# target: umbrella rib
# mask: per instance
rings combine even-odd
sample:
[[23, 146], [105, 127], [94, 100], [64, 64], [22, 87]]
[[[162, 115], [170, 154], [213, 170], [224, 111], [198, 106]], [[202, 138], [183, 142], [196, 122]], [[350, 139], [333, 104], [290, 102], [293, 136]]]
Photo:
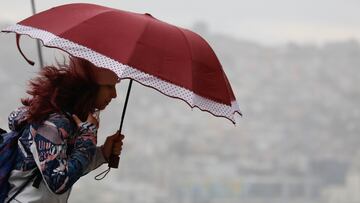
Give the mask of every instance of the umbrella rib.
[[[174, 26], [178, 29], [185, 40], [188, 46], [187, 47], [190, 54], [190, 57], [192, 62], [196, 60], [193, 59], [193, 54], [190, 48], [190, 44], [185, 34], [182, 29], [176, 26]], [[193, 106], [195, 102], [194, 101], [194, 95], [192, 98], [192, 106]], [[223, 69], [222, 71], [222, 75], [224, 73]], [[231, 104], [224, 104], [226, 105], [230, 105], [231, 107]], [[192, 76], [191, 74], [191, 78], [193, 78], [193, 74]], [[213, 98], [207, 98], [210, 99], [215, 99]], [[195, 94], [197, 93], [193, 91]], [[228, 88], [227, 91], [229, 91]], [[192, 74], [192, 72], [190, 73]], [[230, 98], [229, 100], [231, 100]], [[220, 62], [219, 63], [220, 65]], [[192, 84], [193, 86], [193, 83]]]
[[66, 33], [72, 29], [80, 24], [90, 20], [96, 17], [98, 17], [98, 16], [108, 12], [113, 12], [110, 10], [104, 10], [89, 18], [87, 18], [70, 27], [64, 31], [58, 34], [52, 33], [55, 35], [59, 36], [59, 37], [63, 35], [65, 33]]
[[[137, 39], [135, 44], [137, 45], [139, 41], [139, 40], [144, 33], [145, 31], [148, 27], [150, 23], [148, 22], [151, 20], [147, 19], [147, 22], [143, 29], [141, 33], [141, 35], [139, 35], [138, 39]], [[130, 54], [129, 55], [130, 60], [131, 59], [136, 47], [135, 45], [133, 49], [132, 49]], [[128, 60], [128, 62], [130, 62], [129, 58]], [[145, 13], [144, 15], [146, 15]], [[129, 63], [128, 64], [129, 66]]]
[[[186, 42], [188, 50], [188, 51], [190, 54], [191, 64], [193, 61], [193, 54], [190, 48], [190, 44], [185, 34], [182, 29], [176, 26], [173, 26], [177, 29], [178, 29], [181, 34]], [[192, 98], [192, 102], [190, 106], [194, 107], [194, 95], [193, 97], [194, 93], [191, 98]], [[191, 78], [193, 78], [193, 73], [191, 70]], [[193, 80], [191, 80], [191, 88], [193, 85]]]

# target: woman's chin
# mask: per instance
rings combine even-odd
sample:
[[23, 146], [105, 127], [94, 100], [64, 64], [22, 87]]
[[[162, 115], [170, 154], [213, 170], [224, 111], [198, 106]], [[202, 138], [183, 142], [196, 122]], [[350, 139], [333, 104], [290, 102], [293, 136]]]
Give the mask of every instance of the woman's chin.
[[109, 105], [110, 101], [109, 102], [105, 102], [101, 104], [97, 105], [97, 107], [95, 107], [99, 110], [103, 110]]
[[103, 104], [105, 105], [100, 105], [96, 106], [96, 109], [99, 110], [104, 110], [106, 108], [107, 104]]
[[106, 104], [105, 106], [103, 106], [97, 109], [101, 110], [104, 110], [107, 106]]

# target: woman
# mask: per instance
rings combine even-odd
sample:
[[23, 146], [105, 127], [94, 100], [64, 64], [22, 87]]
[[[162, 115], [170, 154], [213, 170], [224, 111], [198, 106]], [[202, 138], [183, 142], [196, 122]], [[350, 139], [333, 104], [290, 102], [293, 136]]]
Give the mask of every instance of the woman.
[[[23, 131], [18, 143], [18, 151], [15, 168], [11, 173], [9, 180], [11, 188], [6, 201], [17, 202], [67, 202], [72, 185], [82, 176], [101, 165], [107, 162], [111, 154], [119, 155], [121, 151], [123, 135], [116, 133], [108, 137], [102, 146], [97, 147], [97, 130], [99, 126], [98, 121], [94, 115], [95, 111], [103, 110], [116, 95], [115, 86], [118, 80], [115, 74], [108, 70], [97, 68], [87, 61], [75, 58], [70, 58], [70, 63], [66, 65], [52, 66], [45, 67], [40, 71], [39, 76], [30, 81], [30, 87], [27, 92], [31, 98], [22, 99], [23, 106], [11, 113], [9, 117], [9, 129], [16, 131]], [[28, 184], [25, 183], [32, 175], [38, 173], [37, 177]], [[24, 184], [26, 188], [19, 190]], [[19, 191], [15, 197], [10, 199]]]

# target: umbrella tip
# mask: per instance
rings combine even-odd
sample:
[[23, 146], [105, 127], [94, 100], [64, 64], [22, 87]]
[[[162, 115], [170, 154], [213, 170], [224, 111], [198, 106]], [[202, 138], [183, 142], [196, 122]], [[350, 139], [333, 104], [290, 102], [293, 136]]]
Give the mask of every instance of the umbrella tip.
[[34, 66], [35, 63], [26, 57], [24, 53], [22, 51], [20, 47], [19, 40], [20, 42], [20, 37], [21, 35], [16, 33], [16, 41], [17, 47], [19, 51], [23, 57], [30, 65]]
[[144, 15], [154, 18], [150, 13], [145, 13]]

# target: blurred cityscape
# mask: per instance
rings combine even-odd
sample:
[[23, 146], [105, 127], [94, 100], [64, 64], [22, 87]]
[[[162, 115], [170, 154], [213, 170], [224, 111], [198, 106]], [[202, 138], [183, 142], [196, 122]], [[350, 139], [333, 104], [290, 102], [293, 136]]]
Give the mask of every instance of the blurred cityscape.
[[[360, 203], [360, 68], [360, 44], [354, 40], [331, 42], [321, 45], [289, 43], [285, 45], [268, 46], [210, 32], [205, 23], [198, 23], [193, 28], [211, 44], [218, 56], [229, 79], [244, 116], [238, 119], [238, 123], [235, 127], [228, 120], [214, 117], [197, 109], [192, 110], [182, 101], [168, 98], [154, 90], [135, 84], [130, 97], [130, 102], [124, 124], [125, 143], [120, 162], [120, 168], [112, 171], [103, 181], [93, 180], [94, 176], [107, 168], [104, 166], [82, 178], [74, 187], [69, 202], [178, 203], [348, 203]], [[38, 69], [28, 66], [16, 49], [15, 36], [11, 34], [0, 34], [0, 88], [3, 95], [0, 107], [0, 127], [6, 127], [7, 116], [12, 109], [20, 105], [19, 98], [25, 97], [25, 83]], [[100, 144], [109, 135], [117, 129], [120, 119], [127, 81], [122, 81], [119, 86], [117, 99], [101, 115]], [[21, 45], [27, 57], [37, 60], [34, 40], [23, 37]], [[46, 61], [50, 63], [59, 54], [45, 48]], [[0, 23], [0, 28], [7, 26]]]

